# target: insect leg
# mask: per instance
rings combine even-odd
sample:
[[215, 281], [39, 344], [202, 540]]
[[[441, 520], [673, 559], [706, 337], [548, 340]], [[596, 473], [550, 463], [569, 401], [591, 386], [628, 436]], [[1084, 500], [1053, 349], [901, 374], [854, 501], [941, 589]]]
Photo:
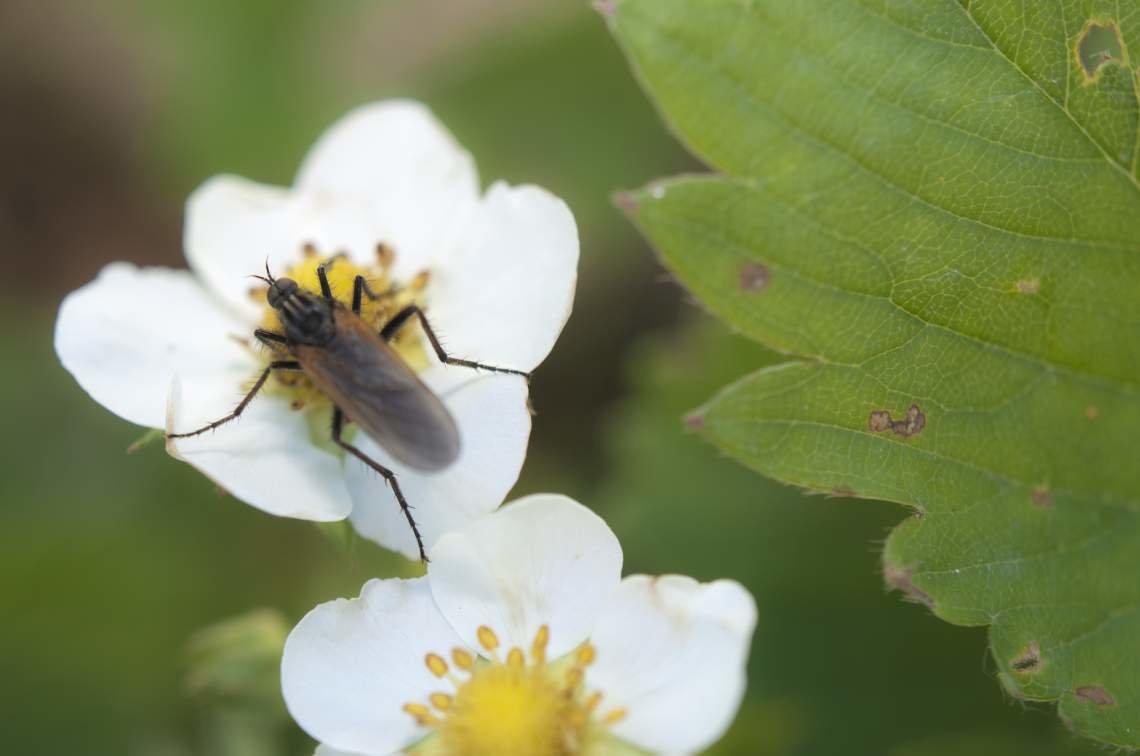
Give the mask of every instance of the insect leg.
[[189, 432], [179, 433], [166, 433], [166, 439], [192, 437], [214, 429], [239, 417], [247, 406], [264, 385], [269, 375], [272, 370], [301, 370], [300, 363], [292, 360], [272, 361], [262, 372], [250, 390], [231, 413], [198, 429]]
[[258, 327], [254, 332], [255, 338], [264, 345], [275, 351], [283, 351], [288, 339], [281, 335]]
[[529, 372], [489, 365], [477, 362], [449, 356], [444, 349], [421, 308], [413, 304], [405, 307], [386, 323], [379, 334], [386, 340], [391, 340], [403, 325], [412, 317], [418, 317], [422, 327], [439, 359], [446, 364], [462, 366], [474, 369], [480, 369], [492, 372], [523, 376], [528, 380], [532, 377]]
[[326, 301], [333, 302], [333, 297], [327, 275], [326, 269], [336, 258], [320, 264], [317, 268], [317, 274], [322, 294]]
[[359, 315], [362, 301], [362, 296], [366, 295], [369, 299], [375, 301], [381, 296], [373, 291], [368, 284], [366, 279], [361, 275], [357, 275], [354, 279], [352, 306], [353, 313]]
[[332, 423], [332, 441], [367, 465], [382, 476], [391, 488], [414, 535], [422, 562], [427, 564], [428, 560], [422, 538], [411, 512], [411, 508], [408, 504], [393, 472], [370, 458], [354, 446], [342, 440], [343, 413], [339, 408], [335, 408]]

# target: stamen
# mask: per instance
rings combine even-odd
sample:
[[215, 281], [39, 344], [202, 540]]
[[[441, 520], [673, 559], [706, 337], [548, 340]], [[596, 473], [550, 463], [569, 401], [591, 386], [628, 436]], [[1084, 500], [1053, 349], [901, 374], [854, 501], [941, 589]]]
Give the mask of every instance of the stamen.
[[406, 703], [402, 708], [419, 726], [429, 728], [442, 753], [512, 756], [519, 754], [575, 754], [602, 735], [601, 731], [627, 718], [628, 709], [611, 705], [602, 710], [603, 692], [589, 689], [586, 670], [596, 661], [597, 648], [587, 641], [579, 645], [568, 658], [547, 663], [550, 628], [542, 624], [530, 645], [504, 647], [498, 635], [486, 625], [476, 628], [479, 655], [465, 647], [454, 647], [447, 654], [426, 653], [423, 663], [434, 676], [454, 684], [454, 690], [431, 692], [424, 703]]
[[439, 721], [425, 705], [413, 703], [403, 705], [402, 710], [416, 719], [417, 723], [422, 726], [437, 726]]
[[430, 277], [430, 273], [426, 269], [416, 274], [409, 284], [409, 288], [416, 290], [421, 290], [427, 287]]
[[486, 651], [491, 652], [496, 650], [499, 646], [499, 641], [495, 633], [488, 627], [484, 625], [477, 628], [477, 637], [480, 644]]
[[518, 669], [525, 666], [525, 658], [522, 650], [514, 646], [509, 652], [507, 658], [507, 662], [508, 666]]
[[442, 678], [446, 676], [449, 670], [447, 663], [442, 657], [434, 653], [428, 653], [425, 658], [425, 663], [430, 672], [438, 678]]
[[452, 659], [456, 666], [465, 671], [470, 672], [474, 665], [474, 659], [472, 655], [464, 649], [457, 648], [452, 650]]
[[532, 644], [531, 653], [532, 659], [536, 665], [544, 664], [546, 660], [546, 649], [549, 639], [549, 627], [544, 624], [539, 629]]
[[602, 717], [600, 723], [605, 727], [611, 726], [623, 720], [628, 714], [628, 710], [624, 708], [615, 708]]
[[379, 242], [376, 247], [376, 253], [379, 265], [382, 269], [387, 270], [394, 263], [395, 253], [391, 246], [383, 242]]
[[318, 255], [318, 249], [314, 242], [310, 241], [304, 243], [302, 250], [303, 255], [309, 259]]

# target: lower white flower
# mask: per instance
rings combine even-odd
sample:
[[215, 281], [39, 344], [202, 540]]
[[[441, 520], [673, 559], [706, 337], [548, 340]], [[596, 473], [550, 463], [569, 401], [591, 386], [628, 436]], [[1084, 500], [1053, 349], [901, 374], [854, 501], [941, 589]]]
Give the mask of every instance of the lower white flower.
[[[337, 258], [328, 272], [334, 296], [348, 305], [355, 275], [365, 276], [373, 295], [364, 298], [363, 319], [377, 330], [404, 305], [420, 305], [452, 356], [530, 372], [546, 357], [568, 316], [575, 287], [578, 245], [575, 223], [565, 203], [539, 187], [495, 183], [481, 195], [473, 161], [422, 104], [390, 100], [356, 109], [327, 131], [305, 158], [292, 189], [264, 186], [233, 176], [214, 177], [197, 190], [188, 201], [184, 243], [191, 272], [114, 263], [64, 301], [56, 324], [55, 347], [63, 364], [94, 399], [125, 419], [144, 426], [186, 432], [227, 415], [271, 359], [279, 357], [253, 340], [255, 327], [279, 332], [277, 317], [251, 275], [270, 270], [316, 292], [316, 265]], [[171, 453], [195, 466], [236, 497], [271, 514], [321, 521], [350, 518], [360, 534], [415, 558], [416, 542], [383, 478], [329, 443], [330, 403], [302, 375], [277, 372], [237, 420], [203, 435], [169, 442]], [[366, 455], [394, 472], [428, 544], [445, 531], [499, 507], [521, 470], [530, 430], [526, 379], [440, 364], [415, 321], [402, 330], [393, 345], [455, 418], [460, 438], [459, 459], [441, 472], [425, 473], [403, 465], [362, 432], [351, 439]]]
[[746, 686], [745, 665], [757, 615], [753, 598], [739, 583], [723, 580], [704, 585], [683, 576], [621, 576], [622, 550], [609, 526], [582, 505], [559, 495], [528, 496], [441, 538], [434, 546], [426, 578], [370, 580], [358, 599], [333, 601], [316, 607], [292, 630], [283, 653], [282, 682], [286, 704], [296, 721], [321, 744], [317, 754], [381, 755], [400, 752], [473, 756], [531, 756], [612, 753], [623, 747], [666, 753], [701, 751], [721, 736], [734, 718]]

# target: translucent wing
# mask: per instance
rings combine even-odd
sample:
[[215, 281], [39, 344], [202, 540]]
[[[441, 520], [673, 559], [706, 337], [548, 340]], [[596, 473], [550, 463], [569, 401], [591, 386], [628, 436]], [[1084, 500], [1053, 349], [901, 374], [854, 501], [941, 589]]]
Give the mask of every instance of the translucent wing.
[[458, 457], [460, 445], [458, 430], [453, 419], [439, 398], [422, 382], [397, 353], [358, 317], [346, 309], [339, 307], [334, 311], [336, 322], [336, 337], [324, 347], [297, 345], [291, 349], [308, 377], [354, 422], [398, 461], [417, 470], [432, 471], [446, 468]]

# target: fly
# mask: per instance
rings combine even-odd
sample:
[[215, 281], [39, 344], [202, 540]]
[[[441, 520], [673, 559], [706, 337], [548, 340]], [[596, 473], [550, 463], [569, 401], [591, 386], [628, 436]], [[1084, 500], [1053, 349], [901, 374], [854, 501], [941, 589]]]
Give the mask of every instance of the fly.
[[354, 277], [351, 310], [333, 297], [325, 269], [335, 258], [317, 267], [321, 295], [302, 289], [292, 278], [274, 278], [266, 268], [266, 277], [254, 276], [268, 283], [267, 302], [277, 312], [284, 333], [258, 328], [253, 332], [258, 341], [285, 358], [271, 361], [232, 412], [194, 431], [166, 434], [171, 439], [194, 437], [238, 418], [275, 371], [301, 371], [333, 404], [331, 432], [333, 442], [381, 475], [391, 488], [414, 535], [422, 562], [427, 560], [423, 540], [394, 473], [342, 438], [345, 422], [353, 422], [396, 459], [411, 468], [427, 472], [443, 470], [455, 462], [460, 452], [460, 437], [456, 423], [444, 405], [389, 344], [409, 320], [416, 317], [441, 363], [529, 377], [528, 372], [492, 366], [448, 356], [419, 306], [412, 304], [405, 306], [376, 333], [360, 316], [363, 295], [372, 296], [362, 275]]

